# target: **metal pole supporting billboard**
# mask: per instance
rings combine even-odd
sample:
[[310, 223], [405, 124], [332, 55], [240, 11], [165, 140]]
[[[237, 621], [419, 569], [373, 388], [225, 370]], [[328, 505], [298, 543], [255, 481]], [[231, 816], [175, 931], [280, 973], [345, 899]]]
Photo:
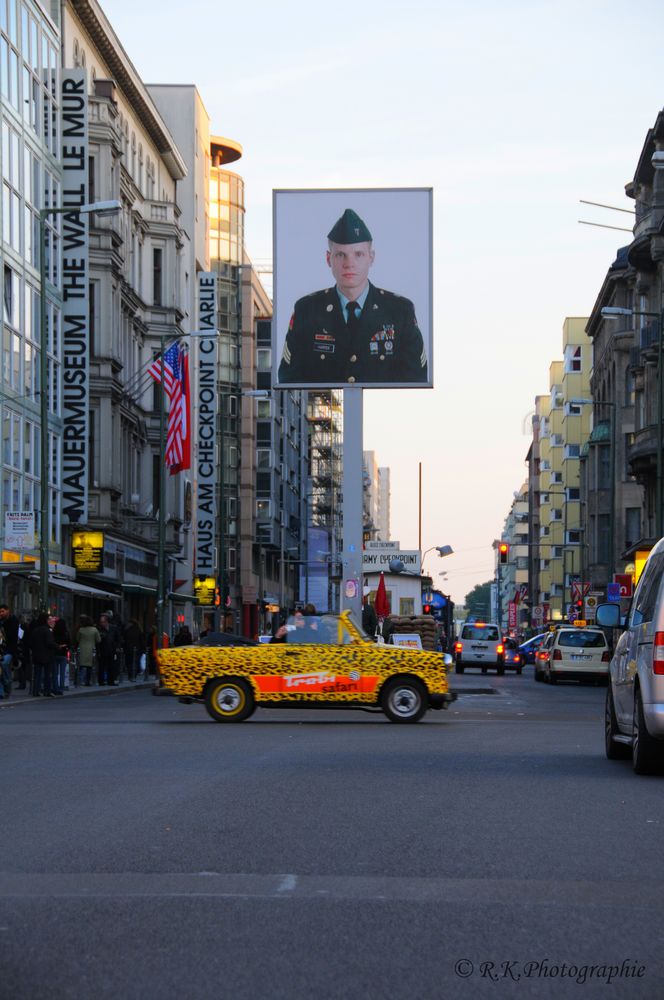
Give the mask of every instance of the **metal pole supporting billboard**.
[[363, 509], [362, 504], [363, 446], [363, 389], [355, 387], [343, 389], [343, 556], [342, 607], [351, 611], [357, 620], [361, 621], [362, 597]]

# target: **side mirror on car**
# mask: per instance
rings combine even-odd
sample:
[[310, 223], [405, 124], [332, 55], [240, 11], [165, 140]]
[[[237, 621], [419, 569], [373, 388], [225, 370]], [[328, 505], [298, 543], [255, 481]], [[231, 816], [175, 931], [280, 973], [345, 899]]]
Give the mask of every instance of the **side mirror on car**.
[[596, 611], [596, 621], [598, 625], [605, 627], [612, 627], [614, 628], [623, 626], [623, 621], [620, 610], [620, 606], [616, 603], [605, 603], [597, 606]]

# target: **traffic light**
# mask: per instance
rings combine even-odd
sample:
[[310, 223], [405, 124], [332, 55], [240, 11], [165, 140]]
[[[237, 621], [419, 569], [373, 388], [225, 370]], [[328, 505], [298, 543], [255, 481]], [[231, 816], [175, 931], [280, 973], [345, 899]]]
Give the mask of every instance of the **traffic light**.
[[423, 604], [423, 614], [427, 615], [431, 614], [432, 608], [431, 604], [427, 603]]
[[581, 611], [583, 608], [583, 600], [579, 599], [575, 602], [575, 606], [578, 611]]
[[221, 603], [221, 597], [220, 588], [216, 586], [215, 591], [214, 604], [218, 607]]
[[499, 545], [499, 560], [501, 565], [505, 565], [508, 563], [509, 551], [509, 544], [505, 542], [501, 542]]

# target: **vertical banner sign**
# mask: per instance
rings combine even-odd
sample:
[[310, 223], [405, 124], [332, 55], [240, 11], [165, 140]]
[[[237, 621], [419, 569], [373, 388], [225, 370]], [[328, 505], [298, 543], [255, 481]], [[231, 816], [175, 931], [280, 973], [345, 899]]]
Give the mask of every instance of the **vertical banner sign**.
[[515, 629], [517, 626], [517, 603], [512, 601], [508, 603], [508, 629]]
[[194, 572], [196, 577], [216, 577], [215, 547], [216, 498], [215, 493], [217, 468], [215, 458], [218, 395], [217, 384], [216, 274], [212, 272], [200, 272], [198, 276], [198, 352], [198, 382], [196, 392], [196, 470], [197, 478], [195, 563]]
[[87, 203], [88, 133], [87, 110], [87, 77], [85, 69], [62, 69], [61, 101], [62, 206], [72, 210], [62, 214], [62, 402], [63, 422], [62, 445], [62, 507], [64, 523], [85, 524], [88, 516], [88, 471], [89, 451], [88, 434], [89, 386], [88, 216], [79, 212], [80, 207]]

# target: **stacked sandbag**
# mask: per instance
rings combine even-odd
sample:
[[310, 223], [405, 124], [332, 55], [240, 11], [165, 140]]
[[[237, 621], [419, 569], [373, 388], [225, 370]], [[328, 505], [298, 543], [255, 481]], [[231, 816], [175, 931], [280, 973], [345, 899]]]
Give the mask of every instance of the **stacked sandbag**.
[[391, 615], [388, 620], [391, 631], [398, 634], [410, 634], [415, 633], [420, 634], [423, 650], [437, 651], [437, 624], [434, 618], [428, 615], [412, 616], [403, 616]]

